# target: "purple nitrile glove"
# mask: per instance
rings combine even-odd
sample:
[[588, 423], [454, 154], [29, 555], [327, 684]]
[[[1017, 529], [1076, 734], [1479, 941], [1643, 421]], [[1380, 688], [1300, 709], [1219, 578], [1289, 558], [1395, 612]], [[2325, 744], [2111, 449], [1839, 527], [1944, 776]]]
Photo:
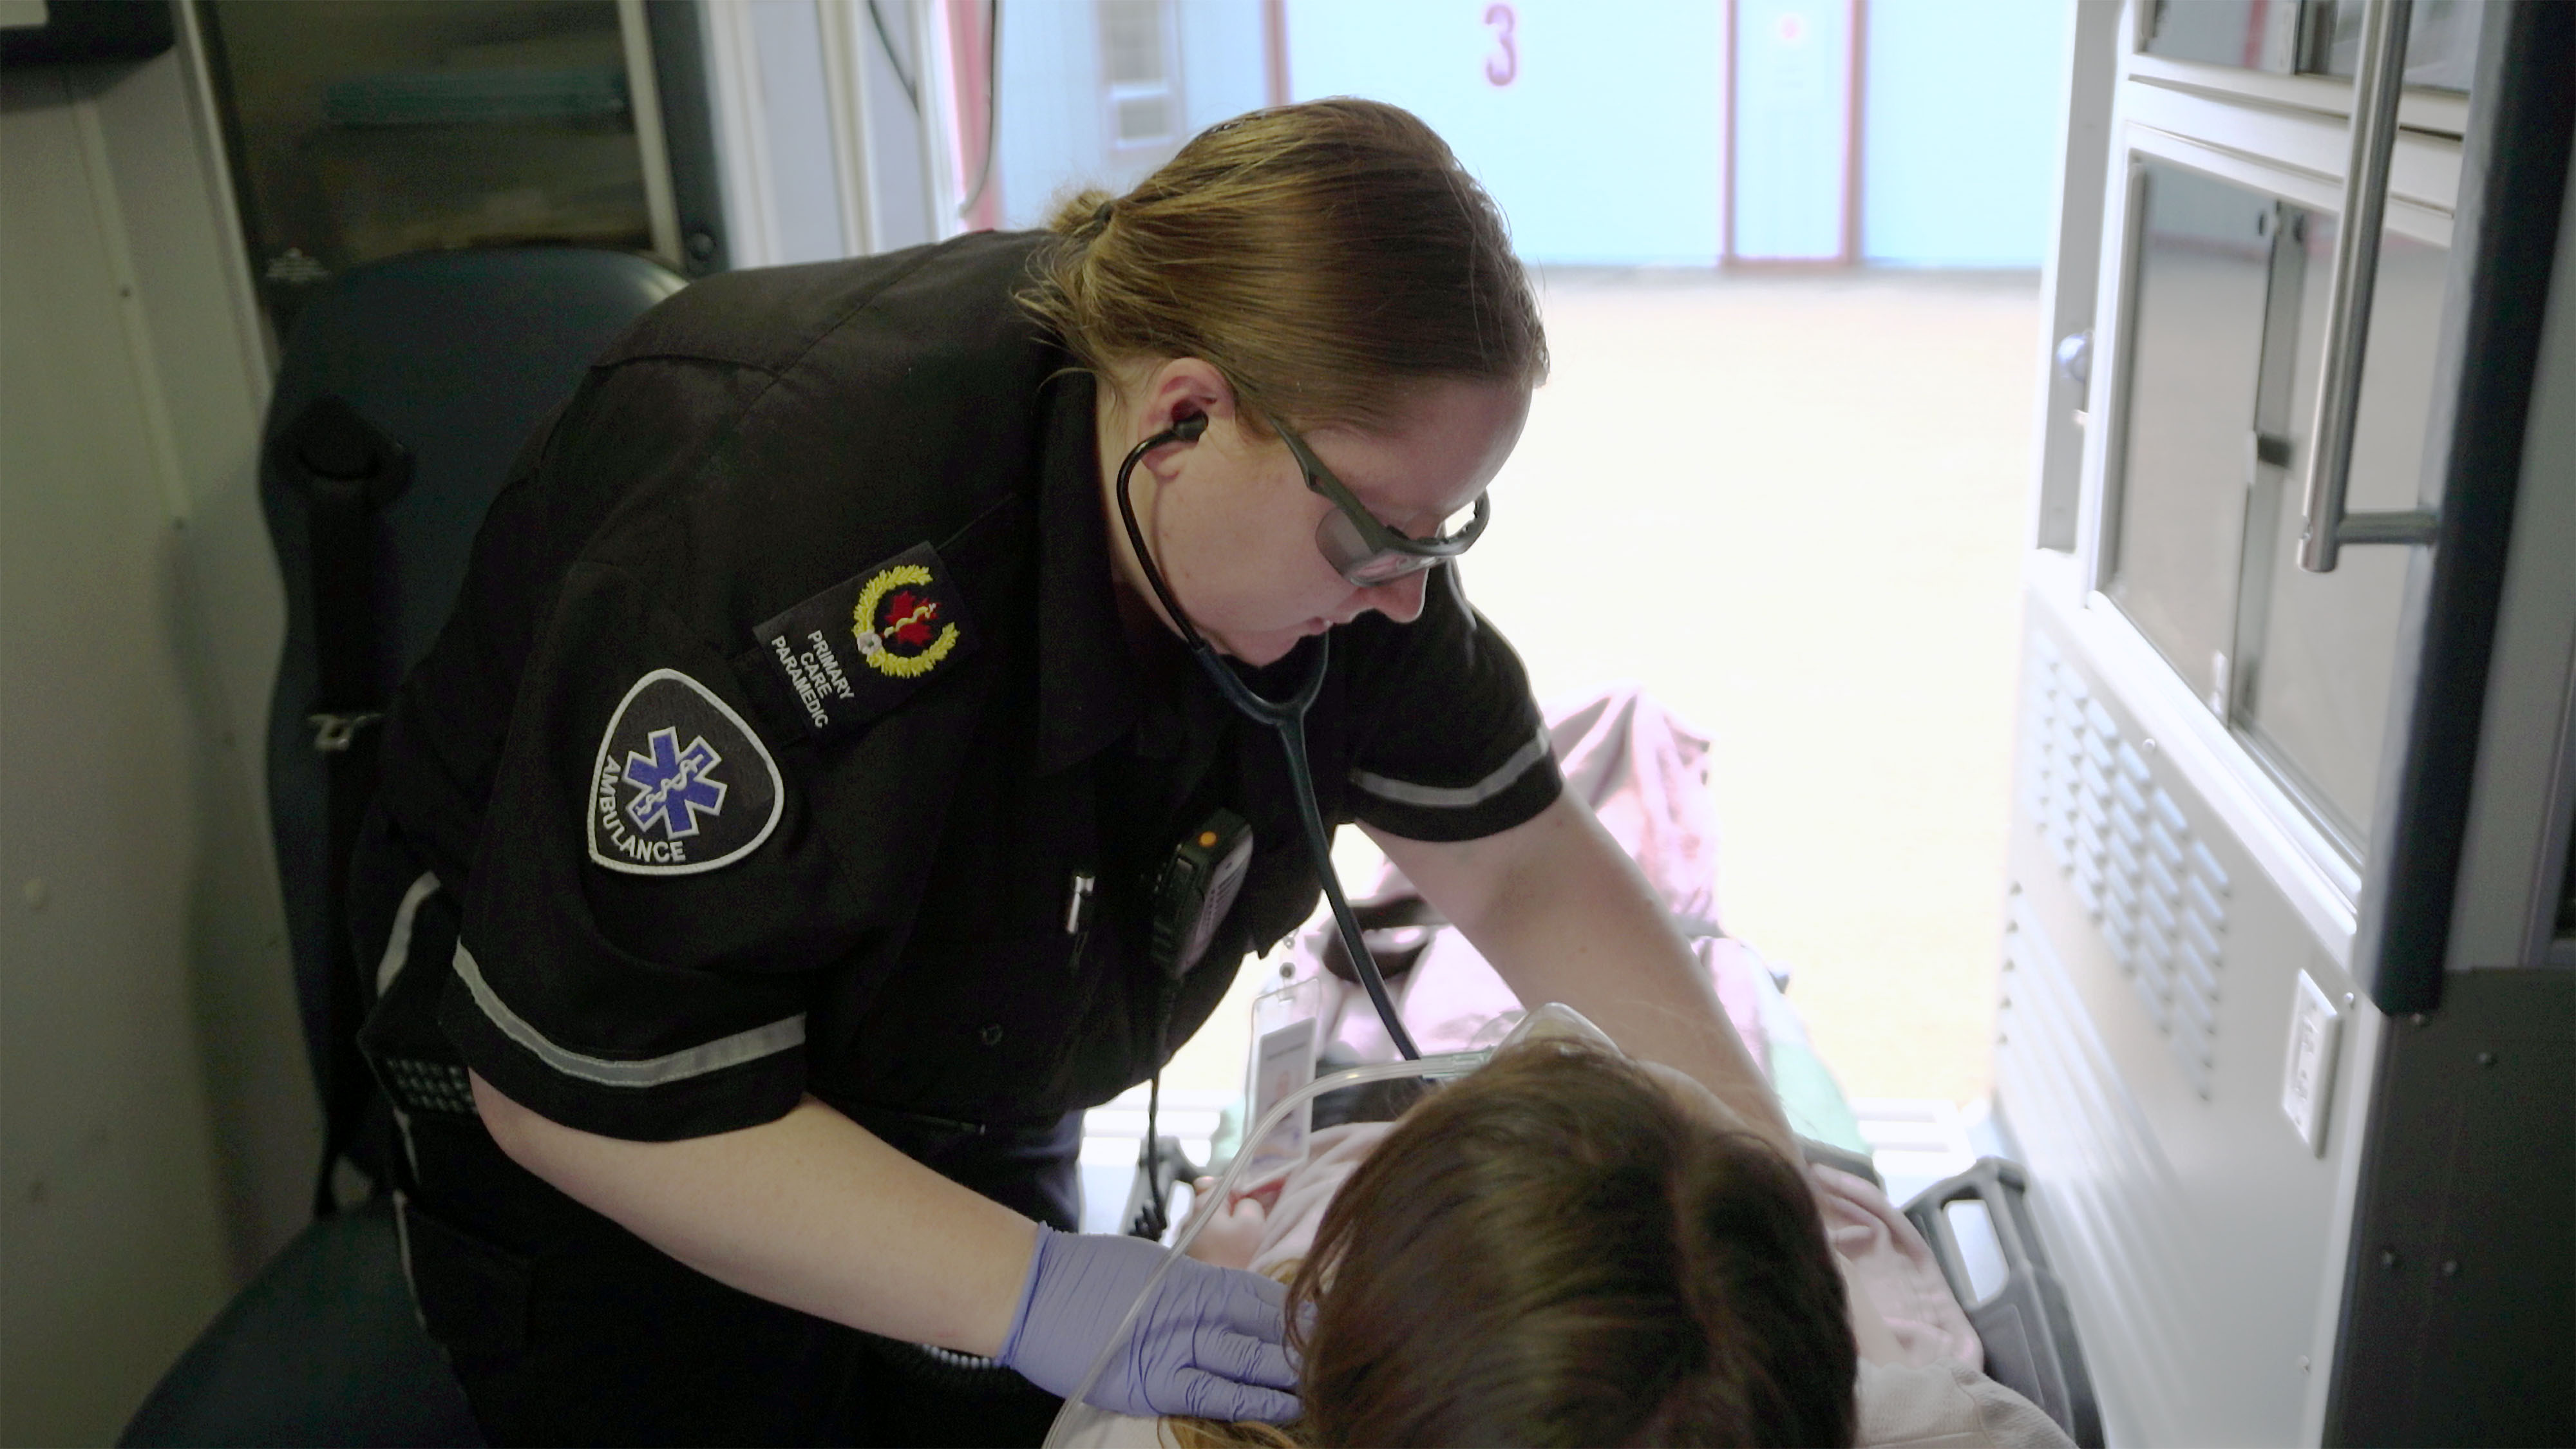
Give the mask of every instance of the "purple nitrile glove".
[[[1299, 1415], [1295, 1370], [1285, 1350], [1284, 1286], [1257, 1274], [1179, 1258], [1088, 1396], [1094, 1406], [1132, 1415], [1190, 1415], [1222, 1420], [1288, 1421]], [[1040, 1224], [1037, 1245], [1015, 1317], [997, 1360], [1051, 1393], [1069, 1397], [1167, 1252], [1152, 1242], [1128, 1236], [1059, 1233]]]

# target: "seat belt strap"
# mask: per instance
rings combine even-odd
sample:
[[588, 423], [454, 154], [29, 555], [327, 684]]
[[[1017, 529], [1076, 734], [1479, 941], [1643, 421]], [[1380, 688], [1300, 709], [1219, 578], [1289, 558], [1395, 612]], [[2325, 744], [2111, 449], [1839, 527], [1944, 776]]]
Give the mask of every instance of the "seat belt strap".
[[375, 791], [383, 695], [378, 668], [375, 589], [378, 513], [409, 485], [410, 452], [336, 396], [324, 395], [307, 406], [272, 442], [272, 463], [308, 501], [308, 560], [315, 650], [315, 691], [307, 716], [314, 749], [325, 759], [327, 804], [326, 947], [324, 1145], [312, 1202], [318, 1218], [338, 1211], [333, 1170], [357, 1143], [373, 1087], [356, 1042], [368, 995], [349, 921], [350, 864], [358, 834]]

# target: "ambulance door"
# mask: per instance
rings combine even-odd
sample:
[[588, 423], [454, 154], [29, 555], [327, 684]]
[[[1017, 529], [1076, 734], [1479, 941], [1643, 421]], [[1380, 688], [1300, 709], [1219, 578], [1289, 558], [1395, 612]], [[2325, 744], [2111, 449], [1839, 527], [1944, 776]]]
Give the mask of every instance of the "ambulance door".
[[[2517, 552], [2520, 530], [2560, 528], [2568, 480], [2522, 467], [2566, 173], [2568, 8], [2419, 0], [2132, 0], [2079, 6], [2069, 86], [2069, 149], [2046, 302], [2063, 333], [2043, 387], [1995, 1069], [1998, 1111], [2035, 1180], [2036, 1211], [2065, 1282], [2112, 1444], [2281, 1444], [2514, 1437], [2516, 1399], [2546, 1401], [2570, 1380], [2563, 1349], [2527, 1350], [2463, 1325], [2479, 1314], [2554, 1304], [2515, 1274], [2565, 1263], [2566, 1247], [2471, 1248], [2468, 1210], [2427, 1208], [2412, 1184], [2565, 1169], [2564, 1048], [2569, 973], [2547, 967], [2563, 871], [2572, 554]], [[2520, 1396], [2504, 1391], [2534, 1352], [2557, 1353], [2553, 1384]], [[2478, 1163], [2443, 1157], [2433, 1123], [2485, 1133]], [[2462, 841], [2489, 835], [2479, 902], [2466, 902]], [[2501, 606], [2526, 619], [2507, 690]], [[2488, 1423], [2424, 1418], [2484, 1393]], [[2447, 1391], [2398, 1361], [2411, 1351], [2457, 1377]], [[2537, 1164], [2488, 1169], [2526, 1134]], [[2354, 144], [2376, 109], [2387, 145]]]

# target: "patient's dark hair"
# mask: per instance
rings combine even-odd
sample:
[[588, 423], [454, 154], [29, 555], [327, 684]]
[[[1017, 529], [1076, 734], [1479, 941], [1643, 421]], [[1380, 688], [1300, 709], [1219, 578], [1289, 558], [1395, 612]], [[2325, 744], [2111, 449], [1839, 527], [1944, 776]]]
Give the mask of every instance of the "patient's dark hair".
[[1611, 1052], [1555, 1041], [1522, 1045], [1412, 1110], [1337, 1194], [1290, 1289], [1307, 1416], [1288, 1436], [1317, 1445], [1852, 1445], [1856, 1351], [1846, 1315], [1845, 1292], [1804, 1174], [1757, 1137], [1724, 1129], [1680, 1103], [1649, 1074]]

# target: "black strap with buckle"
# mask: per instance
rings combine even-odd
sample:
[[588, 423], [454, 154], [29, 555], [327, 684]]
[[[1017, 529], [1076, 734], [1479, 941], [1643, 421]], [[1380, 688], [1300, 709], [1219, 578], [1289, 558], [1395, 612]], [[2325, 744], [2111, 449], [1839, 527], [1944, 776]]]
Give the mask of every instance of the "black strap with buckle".
[[269, 461], [281, 479], [307, 499], [317, 689], [306, 717], [314, 729], [313, 748], [327, 760], [328, 843], [326, 896], [328, 1079], [323, 1085], [326, 1139], [313, 1199], [316, 1216], [330, 1216], [339, 1208], [332, 1180], [335, 1166], [357, 1143], [373, 1087], [356, 1043], [367, 1000], [347, 916], [351, 856], [376, 785], [383, 696], [377, 657], [376, 593], [377, 514], [405, 490], [413, 472], [410, 452], [338, 397], [326, 394], [310, 403], [269, 441]]

